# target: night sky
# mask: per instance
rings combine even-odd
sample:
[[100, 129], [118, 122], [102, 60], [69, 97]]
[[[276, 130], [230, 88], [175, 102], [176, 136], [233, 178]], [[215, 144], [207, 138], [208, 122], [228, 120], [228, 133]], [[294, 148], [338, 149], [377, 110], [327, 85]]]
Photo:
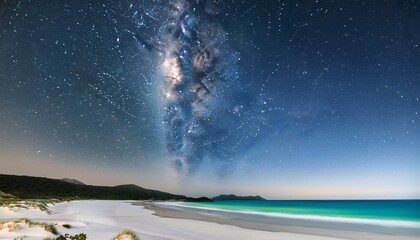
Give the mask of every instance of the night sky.
[[418, 1], [330, 1], [148, 0], [130, 1], [50, 0], [24, 1], [0, 0], [0, 173], [77, 179], [89, 184], [110, 185], [134, 183], [145, 187], [196, 196], [226, 193], [259, 194], [271, 199], [294, 198], [420, 198], [420, 5]]

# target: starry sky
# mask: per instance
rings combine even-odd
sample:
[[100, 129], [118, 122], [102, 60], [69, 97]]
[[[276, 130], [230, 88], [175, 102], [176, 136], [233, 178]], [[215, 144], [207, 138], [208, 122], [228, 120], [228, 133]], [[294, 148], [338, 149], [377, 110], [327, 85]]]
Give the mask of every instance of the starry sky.
[[258, 194], [271, 199], [297, 199], [420, 198], [420, 5], [416, 0], [388, 1], [341, 1], [161, 0], [92, 1], [88, 0], [0, 0], [0, 173], [77, 179], [89, 184], [110, 185], [133, 183], [146, 187], [194, 196], [211, 196], [223, 193]]

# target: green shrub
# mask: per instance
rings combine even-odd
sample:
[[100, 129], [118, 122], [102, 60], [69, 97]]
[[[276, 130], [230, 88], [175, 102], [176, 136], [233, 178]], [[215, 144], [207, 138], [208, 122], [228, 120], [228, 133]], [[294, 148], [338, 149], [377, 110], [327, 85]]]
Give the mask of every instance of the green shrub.
[[64, 234], [66, 235], [61, 235], [55, 240], [86, 240], [87, 238], [86, 234], [82, 233], [74, 235]]
[[113, 238], [112, 240], [118, 240], [123, 236], [128, 236], [133, 240], [140, 240], [140, 239], [133, 231], [129, 230], [124, 230], [122, 231]]
[[52, 233], [52, 234], [57, 235], [58, 233], [58, 232], [56, 228], [53, 224], [45, 224], [44, 227], [45, 230]]

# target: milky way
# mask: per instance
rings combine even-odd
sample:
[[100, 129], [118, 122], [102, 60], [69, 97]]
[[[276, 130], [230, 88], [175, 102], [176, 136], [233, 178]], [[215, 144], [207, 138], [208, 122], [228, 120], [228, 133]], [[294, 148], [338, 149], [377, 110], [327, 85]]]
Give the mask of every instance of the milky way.
[[136, 39], [146, 48], [157, 53], [157, 57], [162, 59], [160, 69], [162, 79], [160, 79], [160, 92], [165, 107], [163, 119], [165, 127], [167, 149], [177, 170], [181, 172], [194, 172], [202, 160], [208, 157], [215, 161], [222, 160], [221, 163], [228, 163], [236, 155], [244, 151], [244, 147], [252, 143], [259, 133], [263, 118], [251, 113], [258, 103], [251, 102], [256, 99], [247, 97], [239, 79], [237, 63], [241, 56], [229, 46], [227, 34], [217, 22], [211, 20], [211, 16], [215, 15], [220, 11], [213, 1], [194, 1], [176, 0], [152, 5], [155, 10], [159, 7], [159, 12], [153, 11], [161, 23], [158, 27], [157, 34], [147, 41], [140, 35], [136, 35]]

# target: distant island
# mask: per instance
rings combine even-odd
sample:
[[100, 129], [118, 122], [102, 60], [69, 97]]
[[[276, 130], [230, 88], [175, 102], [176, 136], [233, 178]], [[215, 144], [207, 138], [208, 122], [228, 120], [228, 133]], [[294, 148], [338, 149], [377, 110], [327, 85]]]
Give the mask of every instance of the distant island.
[[198, 198], [188, 198], [184, 201], [187, 202], [213, 202], [214, 200], [207, 197], [200, 197]]
[[216, 201], [227, 200], [267, 200], [258, 195], [254, 196], [238, 196], [231, 194], [225, 195], [227, 194], [223, 194], [212, 198], [212, 200]]

